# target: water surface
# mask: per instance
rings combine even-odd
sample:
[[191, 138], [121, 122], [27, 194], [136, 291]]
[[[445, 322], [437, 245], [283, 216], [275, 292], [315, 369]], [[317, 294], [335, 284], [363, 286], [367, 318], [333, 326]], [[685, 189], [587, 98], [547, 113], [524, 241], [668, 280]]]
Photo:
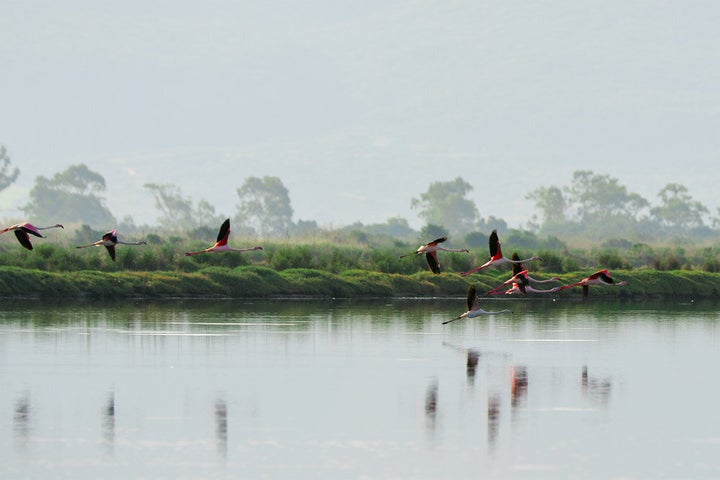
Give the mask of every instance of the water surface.
[[622, 303], [533, 300], [492, 300], [487, 307], [512, 308], [513, 314], [460, 321], [442, 327], [441, 322], [464, 311], [464, 299], [407, 300], [383, 301], [185, 301], [99, 305], [41, 305], [31, 302], [5, 302], [0, 324], [0, 478], [136, 479], [145, 478], [306, 478], [351, 479], [380, 478], [454, 479], [471, 478], [720, 478], [720, 393], [713, 375], [720, 360], [720, 312], [716, 303]]

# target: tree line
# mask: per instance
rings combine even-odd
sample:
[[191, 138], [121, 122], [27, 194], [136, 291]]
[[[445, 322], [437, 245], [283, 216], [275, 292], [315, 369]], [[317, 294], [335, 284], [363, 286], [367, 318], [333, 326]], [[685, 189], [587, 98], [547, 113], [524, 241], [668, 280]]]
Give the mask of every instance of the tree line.
[[[414, 242], [450, 235], [455, 243], [470, 246], [486, 245], [489, 232], [496, 228], [501, 234], [542, 238], [543, 248], [564, 247], [569, 238], [574, 244], [629, 246], [642, 242], [665, 245], [680, 236], [698, 241], [716, 240], [720, 234], [720, 208], [712, 215], [708, 207], [693, 198], [686, 187], [678, 183], [669, 183], [660, 189], [654, 203], [631, 191], [614, 177], [584, 169], [573, 172], [569, 185], [539, 187], [524, 196], [536, 212], [522, 228], [512, 230], [504, 219], [490, 215], [484, 217], [471, 197], [473, 186], [461, 178], [431, 183], [426, 190], [410, 200], [409, 205], [426, 224], [417, 232], [404, 217], [392, 217], [383, 223], [365, 224], [358, 222], [328, 231], [312, 220], [294, 220], [289, 192], [278, 176], [248, 177], [236, 191], [236, 212], [219, 212], [203, 198], [196, 203], [175, 184], [147, 183], [143, 186], [153, 195], [159, 215], [157, 222], [163, 231], [178, 235], [201, 233], [204, 238], [212, 237], [223, 218], [232, 217], [234, 234], [269, 239], [282, 239], [321, 236], [339, 241], [364, 242], [371, 236]], [[104, 177], [81, 163], [49, 177], [38, 176], [30, 193], [30, 202], [20, 208], [34, 223], [76, 222], [89, 236], [93, 227], [108, 228], [116, 224], [124, 232], [131, 233], [148, 227], [137, 226], [131, 217], [116, 219], [105, 203], [106, 183]], [[16, 181], [20, 172], [13, 166], [5, 148], [0, 145], [0, 192]]]

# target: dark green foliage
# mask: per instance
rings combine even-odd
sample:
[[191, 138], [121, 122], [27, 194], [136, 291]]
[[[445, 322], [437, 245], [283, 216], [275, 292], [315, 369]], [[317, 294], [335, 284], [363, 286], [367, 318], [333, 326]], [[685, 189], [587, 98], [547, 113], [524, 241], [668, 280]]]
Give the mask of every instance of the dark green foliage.
[[627, 268], [627, 264], [624, 264], [623, 260], [617, 251], [613, 250], [604, 250], [599, 252], [597, 256], [597, 264], [602, 266], [607, 269], [618, 269]]
[[281, 275], [291, 286], [291, 293], [297, 295], [315, 295], [337, 297], [351, 297], [353, 290], [353, 284], [349, 281], [331, 273], [304, 268], [282, 270]]
[[489, 234], [482, 232], [471, 232], [464, 236], [464, 241], [466, 248], [488, 248], [488, 244]]

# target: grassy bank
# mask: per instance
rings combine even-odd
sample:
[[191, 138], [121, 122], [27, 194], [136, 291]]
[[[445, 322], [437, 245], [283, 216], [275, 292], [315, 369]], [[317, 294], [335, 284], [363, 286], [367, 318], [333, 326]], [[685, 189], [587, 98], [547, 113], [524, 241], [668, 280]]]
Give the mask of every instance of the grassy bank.
[[[409, 274], [394, 274], [355, 269], [334, 273], [314, 269], [291, 268], [280, 271], [260, 266], [246, 266], [232, 267], [210, 266], [191, 272], [169, 271], [133, 271], [111, 272], [91, 270], [52, 272], [43, 270], [6, 266], [0, 268], [0, 297], [60, 298], [95, 298], [100, 299], [141, 297], [150, 298], [218, 296], [240, 298], [264, 298], [282, 296], [341, 297], [464, 296], [469, 284], [474, 283], [480, 292], [488, 291], [509, 277], [509, 272], [494, 270], [464, 278], [455, 273], [436, 275], [425, 272]], [[720, 274], [698, 271], [659, 271], [647, 269], [612, 271], [616, 281], [625, 280], [630, 284], [622, 287], [594, 286], [590, 288], [590, 297], [647, 298], [720, 298]], [[593, 271], [579, 271], [560, 275], [563, 284], [576, 282]], [[577, 298], [581, 297], [581, 288], [576, 288], [553, 294], [560, 297]], [[549, 288], [555, 284], [539, 288]]]

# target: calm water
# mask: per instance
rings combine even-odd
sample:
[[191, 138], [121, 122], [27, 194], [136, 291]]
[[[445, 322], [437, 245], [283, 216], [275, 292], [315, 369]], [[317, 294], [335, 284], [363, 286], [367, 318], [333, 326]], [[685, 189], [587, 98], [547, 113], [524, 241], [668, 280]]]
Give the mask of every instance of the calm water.
[[464, 311], [464, 299], [372, 302], [210, 301], [71, 306], [4, 302], [0, 323], [0, 479], [74, 479], [325, 478], [329, 479], [600, 478], [720, 478], [720, 391], [715, 374], [720, 361], [720, 305], [691, 303], [614, 304], [593, 301], [499, 300], [484, 303], [487, 307], [513, 308], [514, 314], [459, 321], [443, 327], [441, 322]]

